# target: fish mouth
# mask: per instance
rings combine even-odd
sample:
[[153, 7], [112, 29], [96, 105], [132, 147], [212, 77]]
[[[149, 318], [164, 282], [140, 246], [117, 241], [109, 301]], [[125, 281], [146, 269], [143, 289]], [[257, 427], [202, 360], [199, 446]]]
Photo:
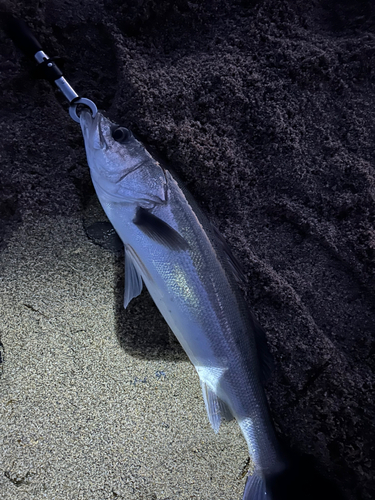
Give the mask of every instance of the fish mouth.
[[85, 138], [88, 138], [91, 132], [95, 130], [98, 126], [100, 122], [101, 117], [101, 113], [97, 112], [97, 113], [94, 118], [91, 113], [89, 111], [85, 109], [80, 114], [79, 119], [80, 117], [80, 122], [83, 134], [84, 134]]
[[91, 113], [87, 110], [83, 110], [80, 115], [80, 122], [82, 131], [85, 141], [87, 141], [93, 145], [94, 149], [108, 149], [108, 145], [104, 137], [103, 129], [103, 122], [105, 126], [105, 120], [102, 114], [99, 112], [93, 117]]

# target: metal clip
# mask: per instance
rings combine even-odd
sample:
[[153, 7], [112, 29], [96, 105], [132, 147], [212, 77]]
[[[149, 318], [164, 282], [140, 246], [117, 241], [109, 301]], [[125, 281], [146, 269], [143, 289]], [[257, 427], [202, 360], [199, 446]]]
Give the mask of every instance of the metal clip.
[[89, 107], [94, 118], [97, 113], [97, 108], [94, 102], [86, 98], [79, 97], [79, 96], [67, 81], [54, 61], [48, 57], [44, 51], [40, 50], [34, 54], [34, 57], [38, 63], [44, 77], [55, 84], [70, 103], [69, 112], [72, 119], [79, 123], [81, 122], [77, 113], [77, 106], [80, 104]]
[[96, 115], [98, 111], [97, 107], [94, 102], [86, 98], [77, 97], [72, 101], [69, 107], [69, 113], [72, 119], [77, 122], [80, 123], [80, 119], [77, 113], [77, 106], [80, 105], [84, 105], [90, 108], [92, 115], [93, 119]]

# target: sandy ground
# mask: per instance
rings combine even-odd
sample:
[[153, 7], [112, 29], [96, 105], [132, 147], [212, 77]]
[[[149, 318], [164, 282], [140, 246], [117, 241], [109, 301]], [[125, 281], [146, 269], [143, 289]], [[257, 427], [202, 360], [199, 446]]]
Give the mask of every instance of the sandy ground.
[[1, 466], [0, 487], [2, 499], [84, 499], [239, 498], [245, 480], [238, 480], [246, 461], [247, 451], [238, 428], [231, 424], [217, 439], [210, 429], [201, 398], [199, 383], [193, 367], [187, 362], [172, 361], [167, 355], [139, 357], [122, 349], [116, 335], [116, 275], [120, 270], [115, 258], [88, 240], [78, 217], [45, 217], [37, 223], [25, 221], [11, 240], [1, 259], [2, 279], [2, 336], [6, 351], [5, 369], [1, 382]]
[[[48, 54], [65, 57], [65, 74], [79, 93], [94, 100], [111, 118], [133, 129], [175, 167], [183, 181], [233, 248], [249, 281], [243, 292], [265, 329], [277, 366], [267, 392], [277, 429], [292, 448], [314, 456], [321, 470], [341, 485], [350, 500], [371, 500], [375, 494], [374, 477], [375, 177], [375, 14], [372, 2], [339, 0], [326, 7], [326, 2], [265, 1], [157, 2], [151, 1], [53, 2], [1, 2], [0, 11], [10, 11], [26, 20], [38, 34]], [[0, 170], [0, 339], [2, 343], [0, 390], [0, 498], [7, 500], [35, 499], [240, 500], [247, 466], [247, 448], [235, 423], [226, 424], [215, 437], [206, 417], [197, 375], [145, 291], [124, 312], [122, 308], [123, 257], [90, 240], [92, 224], [105, 221], [91, 185], [79, 126], [70, 119], [63, 101], [46, 82], [32, 78], [32, 66], [0, 31]]]

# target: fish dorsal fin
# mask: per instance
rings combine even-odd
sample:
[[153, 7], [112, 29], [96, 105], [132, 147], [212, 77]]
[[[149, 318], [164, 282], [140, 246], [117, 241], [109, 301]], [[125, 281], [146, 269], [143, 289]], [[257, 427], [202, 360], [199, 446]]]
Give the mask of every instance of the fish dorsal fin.
[[168, 224], [158, 217], [153, 214], [148, 210], [142, 207], [138, 207], [133, 222], [143, 233], [158, 243], [163, 245], [172, 250], [186, 250], [189, 246], [186, 240], [174, 229]]
[[256, 345], [260, 368], [260, 372], [261, 380], [264, 383], [269, 380], [274, 369], [274, 360], [273, 356], [268, 347], [266, 335], [264, 330], [258, 322], [254, 315], [250, 311], [250, 319], [252, 324], [254, 335]]
[[134, 257], [135, 252], [130, 245], [125, 245], [125, 280], [124, 303], [124, 308], [126, 308], [132, 299], [136, 297], [141, 293], [143, 285], [142, 279], [140, 274], [136, 267], [136, 263]]
[[212, 223], [211, 225], [215, 241], [218, 247], [221, 249], [226, 261], [227, 261], [236, 281], [245, 284], [246, 282], [246, 278], [241, 266], [238, 260], [233, 254], [229, 245], [224, 237]]
[[[261, 381], [264, 383], [269, 380], [274, 369], [274, 360], [268, 346], [265, 332], [250, 310], [249, 315], [251, 324], [256, 344], [260, 368], [260, 373]], [[211, 222], [211, 226], [213, 233], [215, 242], [228, 264], [233, 276], [238, 283], [246, 284], [247, 280], [239, 262], [232, 252], [231, 249], [226, 240], [215, 226]]]
[[233, 419], [233, 416], [228, 406], [210, 389], [206, 383], [201, 380], [201, 384], [203, 397], [208, 417], [211, 425], [215, 433], [218, 433], [222, 419], [229, 421]]

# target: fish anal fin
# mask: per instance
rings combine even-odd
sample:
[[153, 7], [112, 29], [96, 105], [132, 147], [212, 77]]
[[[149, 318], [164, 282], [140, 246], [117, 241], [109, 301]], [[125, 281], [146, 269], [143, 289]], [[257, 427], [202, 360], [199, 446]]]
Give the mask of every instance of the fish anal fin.
[[189, 246], [186, 240], [174, 229], [168, 224], [148, 210], [142, 207], [138, 207], [133, 222], [144, 234], [158, 243], [165, 246], [171, 250], [181, 251], [182, 250], [186, 250]]
[[202, 392], [205, 405], [209, 421], [215, 433], [218, 433], [220, 427], [221, 421], [221, 417], [219, 401], [218, 397], [215, 394], [207, 385], [206, 383], [201, 381]]
[[198, 374], [199, 374], [203, 397], [208, 417], [211, 425], [216, 434], [219, 430], [222, 418], [228, 421], [233, 420], [233, 416], [227, 404], [222, 399], [218, 397], [213, 387], [218, 387], [219, 385], [220, 379], [226, 369], [225, 368], [201, 367], [196, 367]]
[[229, 407], [228, 406], [224, 401], [219, 398], [218, 397], [218, 401], [220, 413], [221, 417], [226, 421], [229, 422], [234, 419], [234, 417]]

